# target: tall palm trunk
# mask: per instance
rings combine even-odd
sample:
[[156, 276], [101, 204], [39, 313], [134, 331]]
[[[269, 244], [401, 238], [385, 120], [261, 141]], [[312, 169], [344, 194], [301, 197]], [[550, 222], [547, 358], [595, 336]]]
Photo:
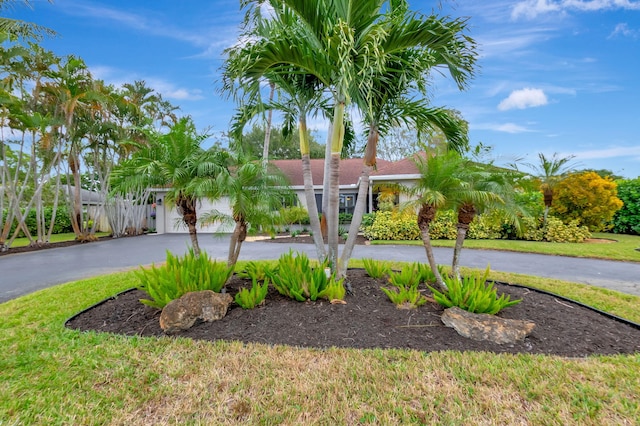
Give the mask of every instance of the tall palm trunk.
[[363, 161], [363, 168], [361, 174], [357, 198], [347, 240], [344, 246], [340, 260], [340, 267], [338, 270], [338, 278], [342, 278], [346, 275], [347, 267], [353, 251], [363, 216], [366, 210], [371, 171], [375, 168], [376, 162], [376, 154], [379, 135], [378, 127], [376, 123], [371, 123], [369, 130], [368, 138]]
[[328, 241], [328, 258], [332, 271], [336, 272], [338, 269], [338, 250], [339, 238], [338, 234], [339, 200], [339, 185], [340, 159], [344, 134], [344, 119], [345, 101], [338, 101], [334, 108], [333, 130], [331, 148], [330, 167], [329, 206], [327, 214]]
[[73, 149], [68, 158], [69, 167], [74, 184], [73, 198], [72, 205], [71, 224], [77, 240], [81, 241], [85, 241], [85, 236], [83, 224], [82, 209], [81, 184], [80, 174], [79, 170], [80, 166], [78, 156]]
[[196, 256], [200, 256], [200, 249], [197, 234], [196, 224], [197, 223], [196, 201], [193, 197], [185, 196], [180, 193], [176, 199], [176, 206], [179, 212], [182, 216], [183, 221], [187, 225], [193, 249]]
[[299, 135], [303, 177], [305, 198], [312, 232], [317, 255], [319, 261], [323, 261], [326, 257], [326, 253], [324, 245], [320, 221], [317, 213], [318, 211], [313, 182], [310, 159], [310, 150], [309, 141], [307, 135], [306, 114], [302, 110], [299, 120]]
[[430, 267], [436, 278], [436, 288], [441, 291], [447, 291], [448, 289], [442, 278], [438, 269], [430, 239], [430, 224], [436, 216], [436, 209], [433, 205], [423, 204], [418, 213], [417, 221], [424, 247], [425, 247], [427, 257]]
[[[262, 163], [265, 167], [268, 162], [270, 143], [271, 132], [272, 122], [272, 116], [273, 110], [269, 109], [267, 116], [267, 120], [265, 132], [265, 137], [263, 147]], [[270, 82], [270, 91], [269, 100], [270, 104], [273, 100], [275, 91], [275, 84]]]
[[452, 274], [460, 280], [461, 276], [459, 270], [459, 260], [464, 241], [470, 224], [476, 215], [476, 210], [474, 205], [469, 203], [464, 203], [458, 210], [457, 235], [453, 254], [452, 267]]

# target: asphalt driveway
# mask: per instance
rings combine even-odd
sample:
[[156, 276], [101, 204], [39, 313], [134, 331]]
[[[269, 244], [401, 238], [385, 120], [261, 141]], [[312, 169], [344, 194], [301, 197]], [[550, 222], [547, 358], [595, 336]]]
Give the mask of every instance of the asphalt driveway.
[[[180, 254], [186, 252], [189, 246], [189, 236], [185, 234], [164, 234], [107, 240], [95, 243], [0, 256], [0, 303], [34, 291], [62, 283], [164, 261], [167, 250]], [[484, 268], [490, 263], [492, 270], [525, 274], [589, 284], [640, 296], [640, 263], [611, 261], [485, 250], [463, 249], [461, 256], [461, 266]], [[419, 261], [426, 262], [424, 247], [416, 246], [386, 245], [360, 246], [354, 248], [353, 258], [373, 258], [385, 260]], [[243, 243], [240, 260], [275, 259], [290, 249], [315, 257], [314, 245], [308, 244], [276, 244], [260, 241]], [[213, 258], [226, 259], [230, 237], [204, 234], [199, 236], [200, 247]], [[447, 264], [451, 262], [452, 248], [435, 248], [435, 254], [437, 263]]]

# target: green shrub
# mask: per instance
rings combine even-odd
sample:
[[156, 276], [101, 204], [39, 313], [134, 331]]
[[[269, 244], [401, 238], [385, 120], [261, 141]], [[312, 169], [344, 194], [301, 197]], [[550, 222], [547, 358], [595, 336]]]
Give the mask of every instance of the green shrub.
[[390, 267], [388, 262], [376, 260], [368, 258], [364, 258], [363, 263], [365, 270], [370, 277], [376, 279], [382, 278], [386, 276], [390, 271]]
[[252, 280], [263, 281], [267, 278], [267, 272], [273, 269], [268, 262], [264, 262], [251, 261], [246, 263], [244, 269], [236, 274], [242, 278], [247, 278]]
[[430, 225], [430, 238], [434, 240], [441, 239], [455, 240], [457, 236], [457, 228], [456, 230], [457, 216], [452, 210], [445, 210], [443, 211], [438, 211], [435, 218]]
[[343, 280], [335, 280], [335, 276], [332, 273], [328, 278], [323, 265], [315, 268], [311, 268], [309, 259], [305, 253], [295, 253], [291, 251], [280, 256], [277, 266], [272, 271], [268, 271], [267, 275], [270, 279], [275, 289], [281, 294], [298, 301], [315, 300], [319, 298], [326, 298], [335, 296], [337, 292], [335, 286], [339, 285], [343, 286]]
[[550, 216], [547, 221], [547, 225], [545, 231], [545, 240], [551, 242], [582, 242], [586, 239], [591, 237], [591, 234], [586, 226], [579, 226], [579, 220], [573, 220], [567, 225], [563, 224], [561, 220]]
[[[53, 228], [53, 234], [56, 234], [73, 232], [71, 221], [66, 205], [60, 205], [56, 212], [56, 216]], [[37, 235], [36, 214], [36, 209], [31, 209], [25, 219], [25, 223], [30, 232], [33, 236]], [[53, 207], [44, 207], [43, 212], [45, 219], [46, 229], [43, 231], [47, 232], [50, 225], [53, 211]], [[12, 235], [15, 230], [17, 221], [14, 221], [10, 229], [10, 235]], [[3, 218], [7, 217], [6, 208], [3, 213]], [[22, 237], [24, 236], [21, 230], [18, 237]]]
[[[416, 262], [412, 264], [415, 274], [419, 277], [419, 282], [424, 283], [432, 283], [436, 281], [435, 275], [429, 265], [425, 263]], [[443, 275], [442, 266], [438, 264], [438, 268], [442, 276]]]
[[486, 283], [490, 270], [488, 266], [483, 274], [478, 274], [465, 277], [460, 281], [455, 277], [443, 276], [444, 280], [449, 290], [442, 293], [431, 287], [429, 287], [432, 292], [436, 301], [441, 305], [447, 308], [455, 306], [472, 313], [479, 313], [496, 314], [501, 310], [507, 307], [512, 306], [520, 302], [520, 299], [511, 301], [510, 296], [502, 294], [499, 298], [493, 283]]
[[282, 219], [282, 223], [289, 225], [293, 224], [297, 224], [301, 225], [310, 223], [309, 215], [306, 209], [297, 205], [292, 207], [287, 207], [280, 210], [281, 217]]
[[347, 224], [351, 223], [353, 216], [353, 214], [349, 213], [339, 213], [339, 224]]
[[339, 300], [343, 300], [346, 294], [346, 290], [344, 284], [344, 280], [342, 279], [338, 280], [330, 279], [325, 287], [318, 295], [319, 298], [323, 298], [332, 302]]
[[629, 180], [623, 180], [618, 182], [617, 191], [618, 196], [624, 203], [622, 208], [615, 213], [613, 221], [613, 232], [625, 234], [640, 234], [640, 178]]
[[260, 285], [258, 281], [254, 278], [252, 281], [252, 285], [251, 289], [242, 288], [235, 296], [235, 302], [244, 309], [252, 309], [259, 305], [263, 304], [267, 294], [269, 284], [268, 279], [264, 281], [263, 285]]
[[499, 239], [507, 237], [504, 232], [507, 224], [503, 213], [497, 210], [493, 210], [484, 214], [476, 216], [470, 224], [467, 234], [467, 238], [472, 239]]
[[150, 296], [152, 300], [142, 299], [142, 303], [156, 308], [161, 309], [172, 300], [176, 299], [189, 292], [209, 290], [219, 293], [233, 272], [233, 267], [227, 267], [226, 262], [212, 262], [204, 251], [197, 258], [192, 249], [183, 257], [174, 256], [167, 250], [167, 262], [159, 268], [154, 265], [150, 268], [136, 271], [136, 275], [140, 283], [137, 288], [144, 291]]
[[378, 211], [375, 215], [373, 222], [370, 226], [362, 226], [361, 228], [365, 237], [370, 240], [416, 240], [420, 239], [420, 233], [417, 224], [417, 220], [415, 212], [408, 210], [403, 211]]
[[418, 288], [421, 279], [421, 275], [417, 272], [415, 264], [397, 272], [393, 272], [389, 273], [389, 282], [394, 286], [391, 289], [383, 287], [380, 288], [387, 296], [398, 308], [407, 309], [415, 308], [424, 304], [427, 300], [425, 296], [421, 294]]
[[412, 266], [410, 266], [403, 269], [399, 272], [394, 271], [389, 273], [389, 282], [394, 286], [398, 288], [408, 288], [414, 286], [418, 287], [416, 286], [420, 283], [421, 277]]
[[380, 288], [396, 306], [401, 309], [411, 309], [416, 308], [426, 303], [427, 301], [426, 297], [419, 292], [417, 285], [409, 288], [397, 288], [389, 289], [382, 287]]

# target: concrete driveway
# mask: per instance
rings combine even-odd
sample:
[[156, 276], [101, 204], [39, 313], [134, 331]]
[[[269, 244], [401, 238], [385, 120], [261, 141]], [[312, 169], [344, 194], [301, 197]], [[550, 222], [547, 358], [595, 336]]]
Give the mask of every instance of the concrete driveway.
[[[190, 245], [188, 234], [165, 234], [108, 240], [89, 244], [0, 256], [0, 303], [34, 291], [62, 283], [164, 261], [167, 250], [177, 254], [185, 253]], [[486, 250], [463, 249], [461, 256], [461, 265], [476, 268], [485, 268], [489, 263], [494, 271], [512, 272], [584, 283], [640, 296], [640, 263], [610, 261]], [[354, 249], [353, 258], [374, 258], [384, 260], [394, 260], [427, 262], [423, 246], [384, 245], [380, 246], [358, 246]], [[243, 243], [240, 260], [275, 259], [290, 249], [308, 254], [312, 258], [316, 257], [314, 246], [310, 244], [277, 244], [261, 241]], [[228, 251], [229, 236], [199, 235], [200, 247], [214, 258], [225, 259]], [[437, 263], [450, 264], [453, 249], [435, 248], [435, 254]]]

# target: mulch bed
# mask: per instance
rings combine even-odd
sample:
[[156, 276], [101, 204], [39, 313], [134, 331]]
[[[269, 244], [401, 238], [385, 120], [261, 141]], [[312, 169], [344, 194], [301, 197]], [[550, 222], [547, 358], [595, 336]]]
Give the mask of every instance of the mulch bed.
[[[360, 348], [401, 348], [425, 351], [486, 351], [498, 353], [515, 353], [550, 354], [571, 357], [582, 357], [595, 354], [628, 354], [640, 352], [640, 328], [560, 298], [528, 289], [497, 283], [498, 294], [503, 292], [524, 300], [520, 304], [507, 308], [500, 313], [500, 317], [534, 321], [537, 327], [523, 342], [513, 345], [501, 345], [471, 340], [460, 336], [452, 329], [444, 326], [440, 319], [443, 308], [431, 301], [417, 309], [403, 310], [396, 308], [380, 289], [384, 282], [372, 279], [362, 270], [349, 270], [348, 277], [355, 294], [347, 296], [345, 305], [333, 305], [325, 301], [307, 302], [295, 302], [270, 289], [265, 305], [252, 310], [243, 310], [234, 303], [223, 320], [211, 323], [197, 322], [191, 329], [174, 335], [188, 338], [213, 341], [220, 339], [315, 348], [341, 347]], [[133, 289], [81, 313], [68, 321], [67, 327], [85, 331], [91, 330], [129, 335], [152, 336], [164, 336], [159, 324], [160, 311], [141, 304], [138, 299], [147, 298], [144, 292]], [[226, 288], [232, 296], [242, 287], [250, 287], [249, 281], [234, 276]]]

